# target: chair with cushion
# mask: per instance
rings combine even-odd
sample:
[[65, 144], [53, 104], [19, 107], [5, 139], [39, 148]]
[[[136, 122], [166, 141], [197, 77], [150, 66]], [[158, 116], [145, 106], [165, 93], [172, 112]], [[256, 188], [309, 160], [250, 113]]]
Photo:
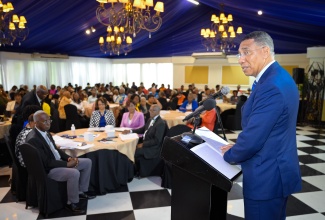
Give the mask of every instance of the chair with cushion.
[[[39, 211], [46, 216], [58, 210], [63, 208], [67, 201], [67, 187], [66, 182], [59, 182], [51, 179], [47, 177], [41, 157], [37, 149], [33, 146], [27, 143], [26, 143], [19, 146], [19, 148], [21, 153], [28, 172], [28, 189], [26, 201], [26, 209], [30, 206], [38, 205]], [[37, 187], [37, 192], [34, 192], [33, 188], [34, 187], [30, 188], [31, 184], [33, 186], [35, 183]], [[34, 204], [32, 198], [37, 198], [37, 204]]]
[[12, 173], [11, 188], [11, 192], [15, 194], [16, 196], [16, 201], [24, 201], [26, 200], [26, 196], [27, 182], [28, 176], [26, 168], [21, 166], [15, 154], [15, 150], [13, 145], [12, 144], [10, 139], [9, 136], [5, 135], [4, 138], [11, 158], [13, 162], [12, 167]]
[[64, 106], [64, 108], [66, 115], [66, 121], [65, 128], [66, 130], [70, 130], [71, 128], [71, 126], [73, 123], [76, 129], [82, 128], [81, 122], [79, 116], [76, 105], [68, 104]]

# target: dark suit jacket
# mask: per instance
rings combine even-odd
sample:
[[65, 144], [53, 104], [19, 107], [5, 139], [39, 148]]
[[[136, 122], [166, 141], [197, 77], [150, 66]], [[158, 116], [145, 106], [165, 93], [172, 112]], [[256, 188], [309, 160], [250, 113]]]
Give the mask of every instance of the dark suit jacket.
[[19, 108], [20, 108], [21, 112], [23, 110], [25, 106], [30, 105], [39, 105], [40, 107], [40, 104], [36, 96], [36, 91], [31, 91], [25, 95], [24, 96], [22, 100], [22, 102]]
[[[47, 142], [36, 128], [34, 128], [28, 135], [26, 139], [26, 142], [32, 145], [39, 150], [44, 167], [47, 173], [53, 168], [62, 167], [67, 167], [67, 161], [70, 156], [64, 153], [62, 150], [58, 149], [57, 150], [61, 156], [61, 160], [56, 160]], [[51, 135], [50, 134], [50, 138], [54, 146], [56, 146], [54, 141]]]
[[168, 127], [167, 126], [166, 122], [158, 116], [153, 125], [148, 129], [148, 128], [150, 124], [151, 120], [148, 120], [145, 125], [146, 126], [140, 127], [142, 128], [132, 130], [133, 133], [143, 134], [147, 129], [143, 143], [144, 157], [147, 159], [155, 158], [159, 157], [164, 136], [165, 136]]
[[235, 145], [224, 154], [224, 158], [227, 162], [241, 164], [243, 175], [243, 193], [245, 198], [256, 200], [265, 200], [287, 196], [297, 191], [301, 190], [301, 177], [298, 157], [297, 153], [296, 134], [296, 124], [299, 101], [299, 96], [296, 84], [291, 76], [275, 61], [273, 64], [268, 67], [258, 82], [250, 96], [242, 108], [242, 125], [243, 131], [239, 134]]

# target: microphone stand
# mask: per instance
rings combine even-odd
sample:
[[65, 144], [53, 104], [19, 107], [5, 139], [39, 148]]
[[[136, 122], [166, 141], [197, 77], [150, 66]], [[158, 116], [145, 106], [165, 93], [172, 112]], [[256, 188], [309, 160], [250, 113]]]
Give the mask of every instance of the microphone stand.
[[198, 125], [199, 125], [200, 119], [200, 115], [198, 115], [194, 117], [193, 126], [194, 124], [194, 126], [192, 134], [191, 132], [186, 132], [181, 135], [182, 137], [187, 136], [189, 139], [189, 143], [193, 145], [190, 146], [192, 146], [203, 143], [203, 140], [199, 135], [195, 134], [195, 131]]
[[195, 132], [195, 131], [198, 125], [199, 125], [200, 119], [200, 115], [198, 115], [194, 117], [193, 125], [194, 125], [193, 131], [192, 133], [194, 136]]

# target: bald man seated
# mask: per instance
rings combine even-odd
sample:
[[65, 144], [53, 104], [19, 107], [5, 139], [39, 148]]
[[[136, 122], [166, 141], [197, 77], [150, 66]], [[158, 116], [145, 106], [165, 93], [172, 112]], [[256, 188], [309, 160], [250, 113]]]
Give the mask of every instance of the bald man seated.
[[89, 158], [73, 158], [66, 154], [61, 150], [57, 148], [54, 140], [49, 132], [50, 127], [52, 122], [48, 114], [41, 110], [39, 110], [33, 115], [35, 126], [26, 138], [26, 142], [38, 149], [46, 171], [49, 178], [58, 181], [67, 181], [67, 186], [68, 200], [65, 208], [77, 214], [82, 214], [86, 211], [78, 207], [79, 199], [92, 199], [96, 197], [85, 194], [87, 193], [89, 184], [92, 162]]

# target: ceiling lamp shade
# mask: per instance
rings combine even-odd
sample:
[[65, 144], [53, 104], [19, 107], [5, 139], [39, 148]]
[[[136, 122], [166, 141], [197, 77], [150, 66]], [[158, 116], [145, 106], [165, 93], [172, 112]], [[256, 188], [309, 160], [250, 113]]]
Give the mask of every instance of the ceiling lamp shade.
[[24, 16], [20, 16], [20, 18], [17, 14], [13, 14], [14, 7], [12, 3], [10, 2], [4, 3], [0, 0], [0, 46], [13, 45], [15, 41], [19, 41], [19, 45], [21, 45], [21, 42], [25, 40], [29, 34], [29, 30], [26, 26], [27, 21], [25, 17]]
[[107, 30], [106, 41], [104, 41], [104, 37], [100, 36], [99, 41], [100, 49], [103, 53], [111, 55], [119, 55], [123, 53], [126, 55], [132, 50], [132, 39], [131, 37], [126, 35], [124, 31], [125, 31], [125, 28], [123, 27], [114, 26], [113, 32], [111, 27], [108, 27]]
[[[216, 51], [220, 51], [224, 53], [228, 52], [232, 49], [235, 49], [236, 47], [234, 40], [237, 37], [236, 32], [238, 35], [243, 33], [242, 27], [238, 27], [235, 33], [235, 28], [232, 23], [234, 19], [232, 14], [226, 15], [223, 11], [223, 4], [221, 4], [220, 16], [213, 14], [211, 17], [211, 27], [209, 28], [201, 29], [201, 36], [202, 36], [201, 40], [203, 45], [208, 52], [210, 50], [214, 52]], [[206, 36], [209, 35], [209, 37]]]
[[[164, 2], [158, 2], [154, 5], [154, 0], [95, 0], [100, 3], [96, 11], [96, 16], [99, 22], [107, 27], [107, 32], [109, 36], [123, 33], [121, 34], [124, 36], [117, 36], [113, 41], [110, 37], [111, 42], [108, 46], [107, 41], [103, 43], [100, 42], [100, 47], [102, 52], [112, 54], [110, 55], [123, 53], [126, 54], [131, 51], [132, 39], [129, 35], [133, 36], [134, 39], [138, 33], [142, 30], [149, 31], [149, 38], [151, 38], [151, 33], [158, 31], [162, 24], [162, 20], [160, 13], [164, 12]], [[106, 3], [111, 3], [110, 7], [105, 7]], [[116, 45], [120, 45], [119, 49]], [[153, 5], [154, 6], [153, 11], [152, 9]], [[114, 32], [111, 32], [113, 28]], [[123, 42], [125, 43], [123, 48]]]

